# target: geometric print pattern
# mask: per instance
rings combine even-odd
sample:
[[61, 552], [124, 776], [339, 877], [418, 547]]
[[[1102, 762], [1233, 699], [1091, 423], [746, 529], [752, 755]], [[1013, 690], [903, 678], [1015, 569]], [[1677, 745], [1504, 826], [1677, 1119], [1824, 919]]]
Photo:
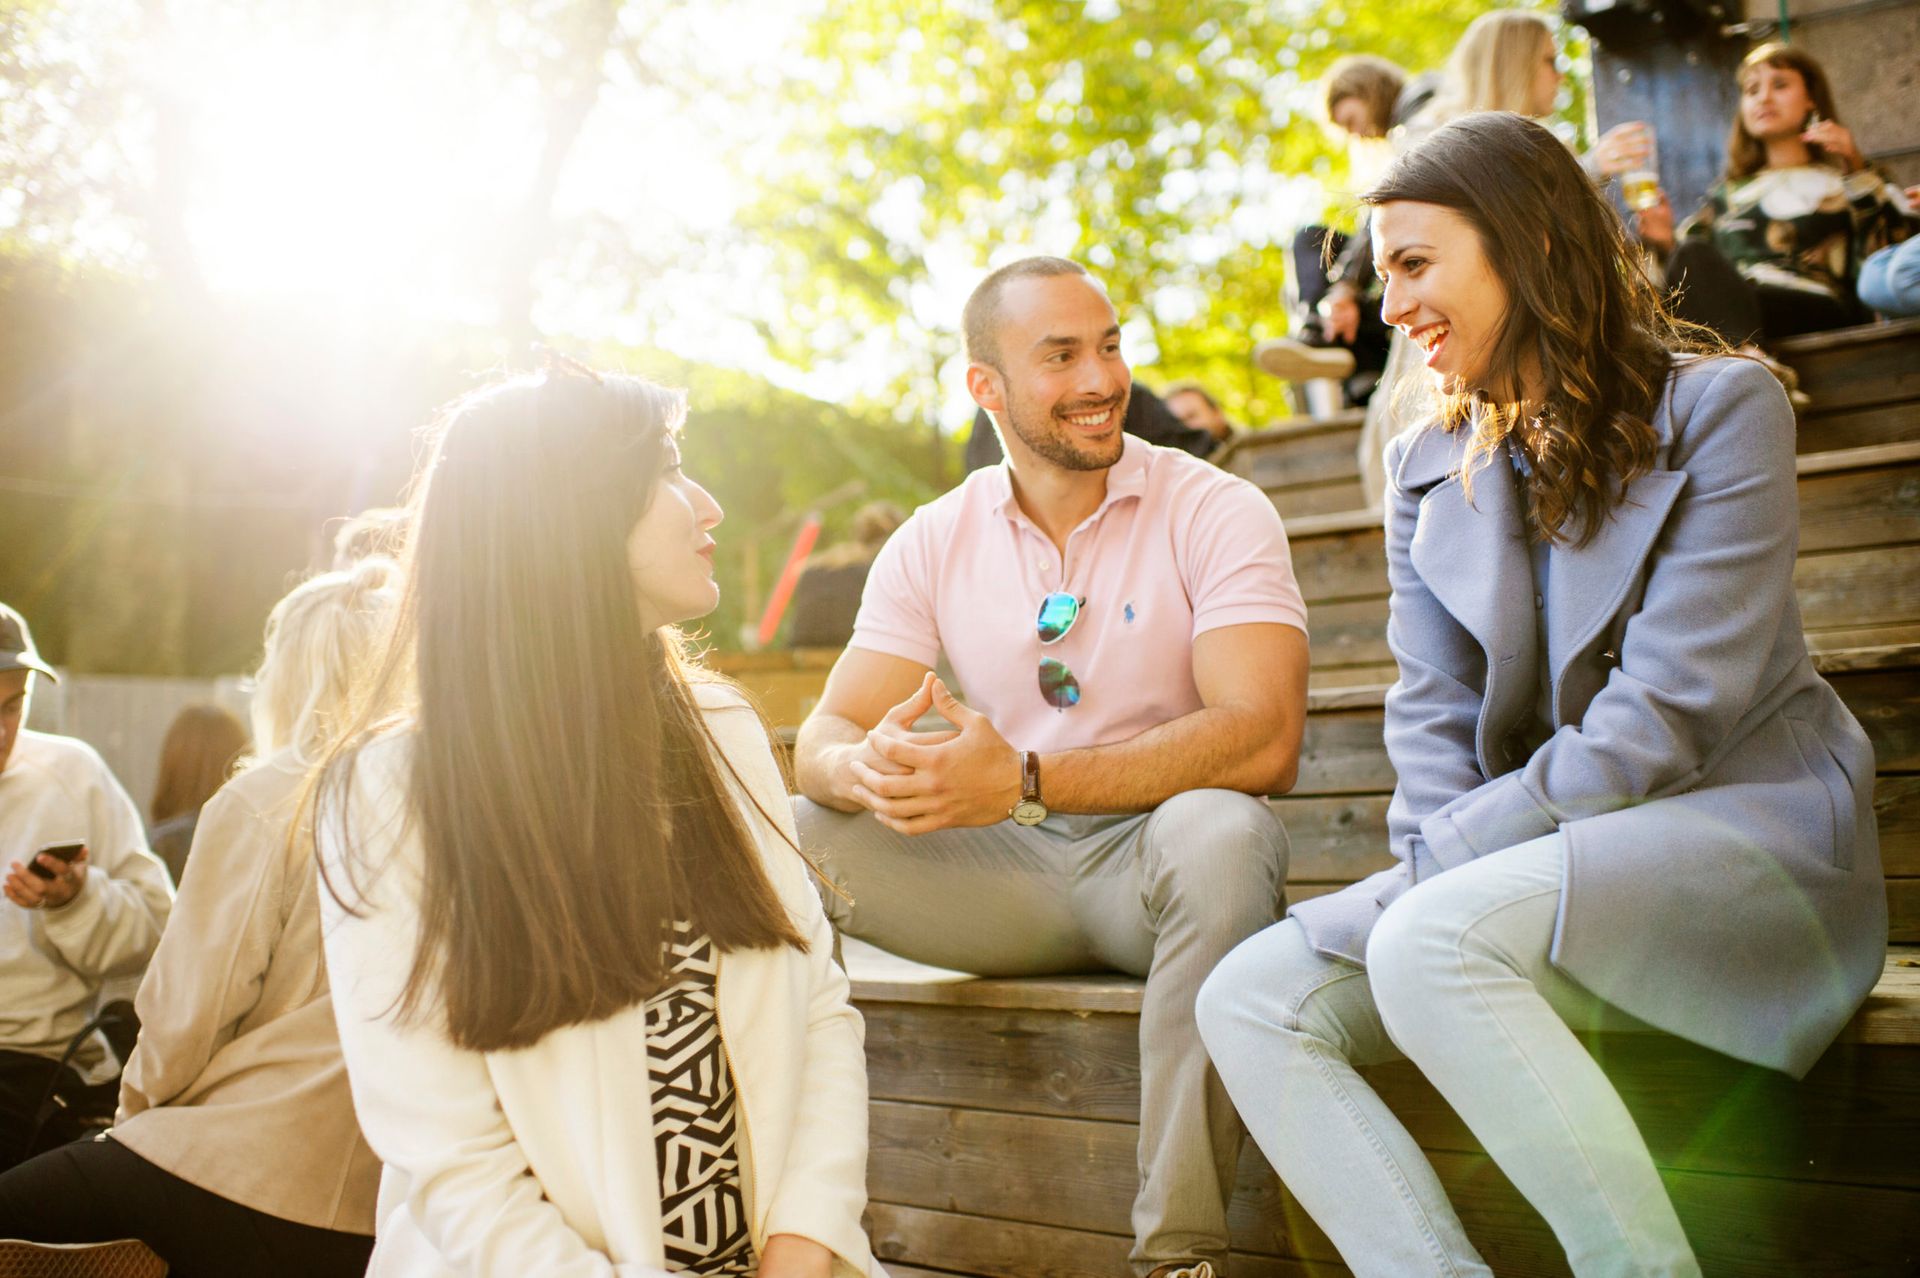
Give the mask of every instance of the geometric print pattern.
[[647, 1000], [645, 1011], [656, 1161], [660, 1171], [663, 1232], [667, 1270], [713, 1278], [750, 1278], [756, 1269], [744, 1204], [736, 1135], [736, 1097], [717, 1023], [716, 1001], [717, 961], [711, 940], [684, 922], [677, 922], [669, 946], [672, 968], [667, 986]]

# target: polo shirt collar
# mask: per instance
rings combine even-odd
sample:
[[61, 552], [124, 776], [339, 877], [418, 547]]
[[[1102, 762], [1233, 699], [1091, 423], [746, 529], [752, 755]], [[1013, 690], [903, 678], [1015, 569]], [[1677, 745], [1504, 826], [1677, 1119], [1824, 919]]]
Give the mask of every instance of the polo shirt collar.
[[[1132, 434], [1123, 434], [1123, 454], [1108, 471], [1105, 494], [1101, 503], [1088, 521], [1097, 518], [1116, 502], [1124, 499], [1145, 497], [1148, 485], [1148, 472], [1152, 445]], [[1021, 514], [1012, 493], [1010, 464], [1003, 459], [996, 467], [990, 480], [994, 495], [992, 511], [1010, 517]]]

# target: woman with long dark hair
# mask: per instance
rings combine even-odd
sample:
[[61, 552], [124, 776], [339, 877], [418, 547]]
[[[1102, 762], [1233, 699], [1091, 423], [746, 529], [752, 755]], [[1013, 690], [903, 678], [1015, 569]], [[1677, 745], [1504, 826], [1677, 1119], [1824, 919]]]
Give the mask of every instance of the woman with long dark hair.
[[315, 797], [337, 1018], [362, 1129], [385, 1166], [370, 1275], [719, 1275], [824, 1278], [877, 1273], [859, 1222], [865, 1205], [866, 1095], [861, 1025], [831, 954], [831, 934], [794, 839], [785, 787], [760, 719], [738, 692], [688, 663], [675, 626], [716, 606], [711, 531], [722, 512], [678, 464], [679, 396], [648, 382], [564, 365], [484, 389], [450, 406], [417, 487], [398, 625], [360, 724], [323, 769]]
[[1249, 1129], [1289, 1188], [1360, 1275], [1488, 1274], [1422, 1151], [1354, 1068], [1406, 1055], [1421, 1069], [1556, 1232], [1575, 1274], [1697, 1275], [1700, 1270], [1635, 1123], [1574, 1030], [1599, 1025], [1658, 1029], [1793, 1076], [1805, 1073], [1873, 986], [1883, 963], [1888, 918], [1871, 799], [1875, 763], [1866, 736], [1808, 659], [1792, 582], [1797, 533], [1793, 417], [1779, 383], [1763, 368], [1668, 320], [1616, 217], [1574, 159], [1546, 130], [1515, 115], [1487, 113], [1456, 120], [1402, 158], [1369, 195], [1388, 318], [1421, 351], [1440, 398], [1439, 418], [1388, 448], [1389, 639], [1400, 673], [1385, 702], [1385, 742], [1399, 782], [1387, 816], [1394, 865], [1340, 892], [1294, 904], [1287, 918], [1230, 954], [1202, 989], [1197, 1015], [1206, 1044]]

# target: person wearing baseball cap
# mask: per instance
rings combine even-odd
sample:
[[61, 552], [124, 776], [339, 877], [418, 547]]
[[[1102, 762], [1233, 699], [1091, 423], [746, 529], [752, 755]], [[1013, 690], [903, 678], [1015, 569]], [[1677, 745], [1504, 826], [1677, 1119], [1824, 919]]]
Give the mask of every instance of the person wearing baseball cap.
[[69, 1054], [69, 1045], [88, 1024], [103, 980], [141, 972], [158, 942], [173, 902], [167, 872], [147, 848], [138, 810], [97, 752], [81, 741], [25, 728], [34, 679], [58, 677], [36, 649], [24, 617], [0, 603], [0, 872], [0, 1092], [0, 1171], [32, 1154], [80, 1135], [74, 1102], [115, 1072], [97, 1034]]

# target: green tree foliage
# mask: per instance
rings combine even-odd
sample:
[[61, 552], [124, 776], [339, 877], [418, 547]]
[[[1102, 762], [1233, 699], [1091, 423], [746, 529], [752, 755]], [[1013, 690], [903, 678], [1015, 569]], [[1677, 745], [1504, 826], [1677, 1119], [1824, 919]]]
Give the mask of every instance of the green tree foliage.
[[778, 351], [802, 365], [876, 328], [925, 347], [902, 381], [901, 398], [925, 408], [926, 383], [915, 374], [957, 354], [957, 315], [928, 314], [927, 288], [942, 262], [976, 270], [1015, 250], [1070, 252], [1104, 276], [1124, 316], [1145, 324], [1153, 347], [1142, 374], [1157, 381], [1195, 376], [1218, 390], [1233, 412], [1258, 421], [1281, 411], [1275, 383], [1255, 377], [1247, 358], [1253, 341], [1283, 333], [1284, 259], [1301, 193], [1291, 179], [1316, 179], [1327, 218], [1350, 225], [1345, 153], [1318, 124], [1312, 84], [1340, 53], [1375, 52], [1414, 70], [1439, 68], [1464, 25], [1490, 4], [1421, 0], [1351, 4], [1338, 0], [1195, 0], [1177, 5], [1126, 0], [836, 0], [809, 28], [810, 74], [785, 88], [794, 135], [746, 223], [780, 248], [788, 311], [766, 325]]

